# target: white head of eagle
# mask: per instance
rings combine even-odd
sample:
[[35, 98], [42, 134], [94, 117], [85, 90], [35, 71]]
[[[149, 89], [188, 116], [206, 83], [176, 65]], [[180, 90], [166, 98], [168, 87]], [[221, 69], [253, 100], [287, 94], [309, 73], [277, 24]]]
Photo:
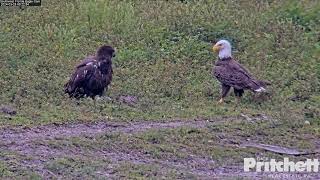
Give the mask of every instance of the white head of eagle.
[[243, 94], [245, 90], [250, 90], [254, 92], [266, 92], [265, 86], [270, 85], [269, 82], [257, 79], [249, 73], [250, 72], [246, 69], [238, 62], [232, 57], [231, 52], [231, 43], [226, 40], [219, 40], [212, 48], [212, 50], [218, 53], [219, 59], [215, 63], [213, 71], [214, 75], [221, 84], [221, 98], [219, 102], [222, 103], [224, 98], [228, 93], [231, 87], [233, 88], [236, 96], [240, 98]]
[[231, 54], [231, 45], [229, 41], [225, 40], [219, 40], [213, 47], [213, 51], [220, 53], [218, 55], [220, 59], [222, 59], [232, 57]]

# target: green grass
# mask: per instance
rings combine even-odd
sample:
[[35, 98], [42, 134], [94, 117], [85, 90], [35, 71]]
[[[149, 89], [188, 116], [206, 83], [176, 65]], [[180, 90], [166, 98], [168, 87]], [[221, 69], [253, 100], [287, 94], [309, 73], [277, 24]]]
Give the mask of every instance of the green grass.
[[0, 160], [1, 158], [0, 167], [0, 178], [3, 179], [13, 179], [11, 178], [18, 179], [40, 179], [41, 176], [35, 172], [29, 169], [24, 167], [22, 162], [26, 162], [29, 158], [14, 152], [6, 151], [1, 151], [0, 154]]
[[[191, 167], [199, 169], [203, 167], [207, 169], [212, 169], [236, 167], [242, 168], [243, 158], [249, 157], [283, 159], [283, 157], [288, 157], [292, 160], [296, 161], [316, 158], [317, 155], [298, 156], [284, 155], [277, 154], [252, 148], [243, 148], [238, 145], [248, 141], [255, 141], [260, 142], [298, 149], [302, 151], [312, 151], [317, 149], [309, 138], [311, 134], [306, 128], [292, 129], [286, 124], [274, 124], [270, 128], [270, 123], [266, 122], [254, 123], [246, 123], [242, 121], [236, 121], [232, 122], [223, 122], [219, 124], [207, 126], [206, 128], [196, 128], [186, 127], [171, 129], [156, 130], [156, 129], [131, 134], [125, 133], [105, 133], [92, 137], [78, 137], [51, 139], [31, 142], [33, 147], [47, 147], [48, 151], [61, 153], [56, 155], [52, 154], [42, 159], [44, 162], [43, 168], [41, 172], [51, 172], [44, 177], [51, 176], [57, 178], [102, 178], [113, 177], [135, 179], [156, 179], [160, 178], [171, 179], [196, 179], [199, 175], [182, 168], [179, 168], [179, 164], [189, 165]], [[3, 178], [14, 177], [33, 177], [44, 176], [35, 171], [34, 167], [25, 165], [27, 161], [35, 162], [40, 157], [34, 156], [30, 156], [26, 157], [12, 152], [1, 152], [0, 158], [5, 159], [4, 164], [0, 164], [0, 171]], [[203, 159], [212, 160], [212, 162], [197, 161], [196, 159]], [[103, 154], [110, 152], [116, 153], [114, 156]], [[138, 157], [134, 160], [124, 156]], [[237, 174], [230, 174], [230, 176]]]
[[[61, 1], [44, 1], [42, 7], [30, 7], [23, 9], [2, 6], [0, 32], [1, 48], [0, 84], [2, 88], [0, 96], [2, 104], [8, 104], [17, 108], [19, 114], [11, 119], [1, 116], [1, 125], [33, 125], [46, 123], [103, 119], [107, 116], [122, 120], [209, 117], [220, 115], [238, 114], [243, 111], [264, 113], [279, 119], [311, 120], [313, 125], [319, 125], [319, 78], [320, 74], [319, 63], [319, 18], [318, 11], [320, 6], [318, 2], [301, 3], [297, 1], [265, 1], [252, 3], [227, 1], [223, 2], [213, 1], [169, 1], [86, 1], [74, 0], [69, 2]], [[63, 85], [71, 73], [74, 65], [82, 58], [94, 52], [100, 44], [110, 44], [117, 48], [118, 52], [114, 62], [114, 79], [108, 95], [115, 98], [121, 95], [134, 95], [139, 97], [139, 103], [134, 108], [123, 104], [99, 102], [95, 107], [91, 100], [82, 100], [79, 104], [73, 100], [69, 100], [63, 93]], [[272, 99], [261, 104], [253, 102], [251, 98], [252, 94], [248, 93], [237, 108], [229, 108], [234, 104], [233, 97], [228, 98], [233, 102], [220, 107], [216, 103], [219, 96], [219, 84], [211, 75], [212, 64], [217, 58], [210, 50], [213, 42], [222, 38], [230, 40], [234, 47], [234, 56], [259, 78], [271, 81]], [[300, 101], [293, 102], [289, 99], [295, 96], [302, 97]]]
[[[243, 149], [225, 146], [219, 141], [220, 137], [238, 142], [248, 139], [252, 139], [269, 144], [273, 144], [302, 149], [316, 149], [314, 141], [320, 137], [320, 13], [320, 2], [291, 0], [279, 1], [270, 0], [256, 1], [244, 1], [184, 0], [160, 1], [72, 0], [68, 1], [43, 1], [41, 7], [0, 7], [0, 88], [0, 105], [8, 105], [17, 109], [17, 115], [11, 116], [0, 113], [0, 127], [17, 126], [35, 126], [43, 124], [60, 124], [78, 122], [103, 121], [136, 121], [147, 120], [151, 121], [179, 119], [214, 119], [220, 117], [238, 117], [242, 113], [248, 115], [264, 114], [273, 121], [257, 123], [248, 122], [228, 123], [202, 129], [181, 128], [174, 130], [154, 130], [132, 135], [115, 134], [98, 137], [97, 142], [84, 138], [75, 138], [58, 141], [43, 142], [54, 148], [79, 148], [85, 150], [95, 150], [111, 146], [125, 152], [127, 149], [143, 152], [155, 159], [184, 159], [190, 154], [212, 157], [220, 165], [240, 164], [243, 157], [258, 156], [259, 152], [254, 149]], [[236, 104], [234, 96], [230, 93], [225, 104], [217, 105], [220, 89], [219, 82], [211, 76], [212, 67], [218, 56], [211, 52], [212, 44], [222, 38], [230, 41], [233, 46], [233, 55], [258, 78], [270, 81], [273, 85], [268, 88], [271, 93], [271, 98], [263, 102], [254, 101], [252, 92], [246, 93], [240, 104]], [[109, 44], [117, 48], [117, 55], [114, 61], [114, 78], [107, 93], [114, 101], [94, 101], [90, 99], [74, 100], [67, 97], [63, 92], [63, 87], [78, 61], [94, 52], [101, 44]], [[45, 167], [54, 173], [67, 178], [77, 177], [98, 178], [97, 171], [105, 171], [107, 161], [66, 156], [46, 162]], [[117, 177], [138, 179], [163, 177], [171, 179], [186, 178], [195, 178], [192, 174], [184, 174], [175, 170], [156, 172], [161, 168], [157, 164], [139, 165], [127, 162], [112, 168]], [[24, 158], [14, 153], [0, 153], [0, 159], [9, 158], [0, 163], [0, 178], [38, 178], [38, 174], [33, 171], [17, 168]], [[122, 95], [138, 96], [138, 103], [131, 107], [116, 100]], [[278, 156], [266, 153], [268, 157]], [[310, 126], [303, 123], [309, 120]]]
[[106, 171], [111, 174], [106, 176], [110, 178], [116, 176], [120, 178], [131, 179], [154, 179], [158, 177], [164, 178], [168, 179], [168, 178], [172, 179], [183, 178], [191, 178], [195, 179], [195, 176], [193, 176], [188, 173], [182, 174], [178, 173], [174, 170], [168, 171], [168, 172], [161, 170], [158, 166], [153, 164], [149, 165], [139, 165], [133, 164], [129, 162], [121, 163], [116, 167], [114, 167], [105, 162], [97, 160], [93, 161], [88, 159], [84, 160], [83, 159], [66, 157], [67, 158], [59, 158], [48, 163], [47, 162], [46, 168], [52, 172], [60, 177], [67, 178], [78, 178], [93, 179], [91, 178], [98, 179], [105, 179], [107, 178], [100, 178], [107, 175]]

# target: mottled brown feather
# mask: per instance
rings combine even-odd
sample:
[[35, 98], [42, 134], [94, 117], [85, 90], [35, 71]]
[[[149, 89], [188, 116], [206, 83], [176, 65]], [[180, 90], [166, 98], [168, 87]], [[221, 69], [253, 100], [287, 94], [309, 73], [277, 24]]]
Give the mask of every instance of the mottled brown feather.
[[103, 46], [99, 48], [96, 56], [89, 56], [85, 58], [82, 62], [77, 65], [74, 72], [71, 76], [69, 80], [65, 85], [65, 93], [68, 93], [70, 97], [74, 97], [79, 98], [86, 96], [94, 98], [97, 95], [101, 96], [107, 89], [112, 80], [112, 72], [113, 74], [112, 65], [112, 60], [111, 60], [114, 55], [114, 51], [112, 47], [108, 46]]
[[262, 85], [259, 80], [257, 80], [250, 74], [248, 70], [247, 70], [240, 64], [232, 58], [228, 58], [224, 59], [220, 59], [216, 62], [213, 70], [213, 74], [218, 80], [220, 82], [225, 85], [233, 87], [233, 88], [241, 90], [242, 89], [248, 89], [253, 91], [257, 89], [262, 86]]

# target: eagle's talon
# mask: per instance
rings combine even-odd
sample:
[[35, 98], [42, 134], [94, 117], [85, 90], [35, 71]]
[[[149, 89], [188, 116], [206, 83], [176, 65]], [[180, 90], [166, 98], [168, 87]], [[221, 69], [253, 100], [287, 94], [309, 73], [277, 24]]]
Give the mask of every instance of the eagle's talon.
[[222, 104], [224, 101], [222, 97], [218, 102], [220, 104]]

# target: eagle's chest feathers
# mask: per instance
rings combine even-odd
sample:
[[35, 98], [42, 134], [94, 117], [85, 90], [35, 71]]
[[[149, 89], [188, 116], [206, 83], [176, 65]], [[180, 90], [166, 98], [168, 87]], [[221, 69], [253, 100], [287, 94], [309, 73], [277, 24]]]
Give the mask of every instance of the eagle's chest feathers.
[[221, 80], [227, 77], [232, 76], [235, 72], [234, 73], [236, 62], [231, 58], [228, 58], [224, 59], [219, 59], [218, 62], [217, 60], [213, 69], [213, 74], [221, 83]]
[[224, 73], [230, 73], [234, 68], [235, 63], [236, 63], [233, 59], [229, 58], [227, 59], [221, 59], [223, 60], [219, 59], [216, 63], [215, 61], [214, 69], [213, 67], [214, 72], [218, 71], [222, 69], [226, 72]]
[[215, 66], [229, 66], [229, 65], [234, 63], [234, 61], [230, 56], [229, 58], [219, 59], [218, 60], [217, 62], [216, 60]]
[[111, 65], [109, 68], [108, 64], [99, 62], [98, 62], [94, 64], [94, 69], [93, 78], [91, 78], [91, 83], [90, 83], [93, 88], [94, 86], [94, 89], [98, 89], [106, 87], [108, 85], [107, 83], [107, 79], [109, 75], [110, 77], [111, 69]]

